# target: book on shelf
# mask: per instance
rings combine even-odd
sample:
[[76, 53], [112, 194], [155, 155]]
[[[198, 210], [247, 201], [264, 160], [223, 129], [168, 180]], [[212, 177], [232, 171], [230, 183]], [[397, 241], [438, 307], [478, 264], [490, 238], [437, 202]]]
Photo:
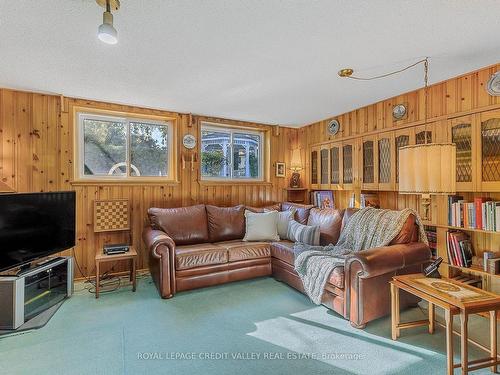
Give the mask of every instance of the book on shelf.
[[437, 235], [436, 228], [427, 226], [425, 228], [425, 232], [428, 240], [430, 251], [431, 249], [432, 256], [437, 256]]
[[317, 207], [322, 209], [327, 208], [335, 208], [333, 192], [331, 191], [326, 190], [324, 191], [315, 191], [311, 193], [311, 201], [313, 205]]
[[456, 266], [463, 267], [470, 267], [472, 264], [473, 252], [473, 248], [470, 239], [466, 233], [459, 231], [450, 231], [452, 230], [446, 232], [446, 246], [448, 257], [449, 264]]
[[476, 197], [472, 203], [464, 200], [462, 196], [454, 195], [450, 195], [448, 198], [448, 225], [456, 227], [460, 227], [470, 229], [476, 229], [488, 231], [495, 231], [500, 232], [500, 201], [492, 201], [491, 198], [485, 197]]

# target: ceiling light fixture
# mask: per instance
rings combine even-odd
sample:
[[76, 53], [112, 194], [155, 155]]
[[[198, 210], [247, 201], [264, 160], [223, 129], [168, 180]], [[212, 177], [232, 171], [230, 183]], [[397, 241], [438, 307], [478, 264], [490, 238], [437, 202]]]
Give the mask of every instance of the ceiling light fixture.
[[352, 75], [355, 71], [351, 68], [345, 68], [341, 69], [338, 73], [339, 76], [343, 78], [348, 78], [358, 80], [373, 80], [382, 78], [403, 72], [417, 65], [422, 64], [427, 65], [428, 63], [428, 59], [426, 56], [426, 58], [418, 61], [412, 64], [401, 69], [384, 74], [376, 76], [370, 77], [357, 77]]
[[117, 32], [113, 25], [113, 16], [111, 12], [112, 7], [116, 12], [119, 8], [120, 4], [119, 0], [96, 0], [97, 4], [102, 7], [105, 8], [105, 12], [103, 14], [103, 23], [99, 26], [98, 31], [98, 38], [103, 42], [109, 44], [116, 44], [118, 41], [118, 37]]

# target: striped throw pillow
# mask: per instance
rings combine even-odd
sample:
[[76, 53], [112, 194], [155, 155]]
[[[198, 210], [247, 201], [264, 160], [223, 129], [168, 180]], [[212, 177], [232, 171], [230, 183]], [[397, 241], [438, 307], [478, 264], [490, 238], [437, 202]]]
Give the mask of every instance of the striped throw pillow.
[[291, 241], [304, 243], [310, 245], [314, 245], [316, 246], [320, 244], [320, 226], [309, 226], [301, 224], [295, 221], [290, 221], [288, 227], [288, 234], [287, 236]]

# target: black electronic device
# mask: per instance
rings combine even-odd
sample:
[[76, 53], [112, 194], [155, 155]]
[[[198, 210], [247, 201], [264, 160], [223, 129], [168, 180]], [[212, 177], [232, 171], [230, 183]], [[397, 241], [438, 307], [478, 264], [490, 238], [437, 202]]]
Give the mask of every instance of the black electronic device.
[[129, 250], [129, 245], [123, 244], [109, 244], [103, 246], [103, 253], [107, 255], [120, 254], [127, 253]]
[[439, 266], [442, 262], [444, 258], [439, 257], [438, 258], [434, 260], [431, 264], [424, 269], [424, 273], [426, 277], [433, 278], [441, 278], [441, 276], [438, 270]]
[[0, 194], [0, 272], [15, 267], [27, 270], [31, 262], [49, 255], [66, 250], [75, 246], [75, 218], [76, 196], [74, 191], [66, 192], [29, 193], [13, 194]]

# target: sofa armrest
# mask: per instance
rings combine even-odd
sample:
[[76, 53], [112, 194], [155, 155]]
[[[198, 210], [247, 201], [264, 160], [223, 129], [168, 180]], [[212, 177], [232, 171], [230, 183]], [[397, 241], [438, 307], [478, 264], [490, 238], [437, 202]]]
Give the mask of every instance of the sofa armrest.
[[[429, 261], [431, 257], [431, 253], [429, 248], [424, 242], [414, 242], [406, 244], [400, 244], [371, 249], [351, 254], [347, 257], [345, 265], [346, 277], [350, 277], [346, 274], [352, 269], [358, 269], [358, 276], [362, 278], [370, 278], [402, 269], [412, 265], [422, 264]], [[355, 263], [357, 267], [352, 268]]]
[[175, 247], [175, 244], [171, 237], [170, 237], [164, 232], [160, 230], [153, 229], [150, 227], [145, 227], [143, 231], [143, 240], [153, 257], [160, 259], [162, 254], [162, 253], [174, 251]]

